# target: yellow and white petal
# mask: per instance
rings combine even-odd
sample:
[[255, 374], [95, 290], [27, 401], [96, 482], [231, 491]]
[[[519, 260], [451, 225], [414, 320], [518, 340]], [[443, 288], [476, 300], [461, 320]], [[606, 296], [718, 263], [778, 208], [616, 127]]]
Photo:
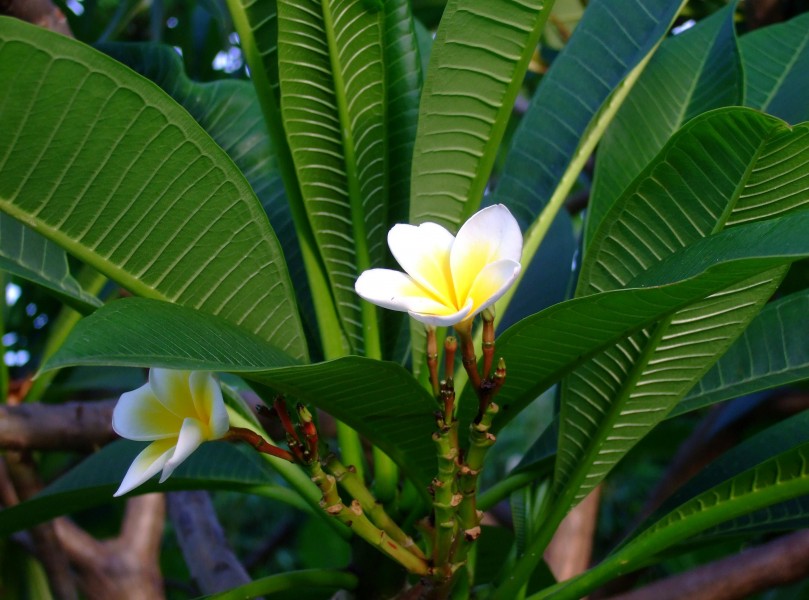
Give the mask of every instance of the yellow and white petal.
[[485, 266], [496, 261], [507, 260], [519, 263], [522, 252], [522, 234], [518, 223], [504, 205], [495, 205], [486, 208], [473, 215], [460, 229], [453, 245], [450, 258], [450, 263], [456, 294], [459, 299], [464, 299], [470, 294], [470, 290], [478, 275]]
[[211, 373], [202, 371], [192, 371], [189, 378], [190, 392], [197, 411], [197, 418], [209, 427], [211, 439], [217, 439], [223, 436], [229, 429], [229, 420], [219, 384]]
[[452, 326], [472, 316], [473, 304], [471, 298], [464, 307], [458, 311], [453, 311], [449, 309], [432, 313], [426, 312], [419, 312], [409, 311], [410, 316], [419, 321], [428, 325], [437, 326]]
[[208, 432], [206, 427], [196, 419], [187, 417], [184, 421], [173, 453], [165, 464], [160, 479], [160, 483], [164, 482], [182, 462], [188, 458], [202, 443], [208, 439]]
[[138, 389], [122, 394], [114, 410], [112, 420], [112, 428], [122, 437], [139, 441], [149, 441], [167, 438], [176, 438], [182, 424], [182, 420], [160, 403], [153, 392], [151, 387], [148, 383]]
[[490, 306], [504, 294], [513, 284], [520, 272], [521, 268], [521, 263], [506, 259], [497, 261], [485, 266], [474, 281], [469, 293], [469, 298], [474, 304], [472, 316]]
[[149, 374], [149, 383], [156, 398], [169, 410], [182, 419], [186, 417], [196, 415], [196, 409], [191, 394], [189, 382], [191, 371], [156, 368], [151, 368]]
[[429, 292], [419, 285], [404, 273], [387, 269], [372, 269], [362, 273], [355, 283], [355, 291], [363, 298], [379, 306], [393, 310], [432, 314], [437, 313], [444, 314], [457, 310], [452, 306], [447, 306], [441, 303]]
[[134, 460], [114, 496], [120, 496], [143, 484], [162, 469], [169, 459], [176, 443], [176, 438], [155, 441], [145, 448]]
[[436, 300], [450, 306], [456, 306], [454, 291], [450, 269], [450, 253], [455, 238], [444, 228], [434, 223], [425, 223], [418, 226], [397, 224], [388, 232], [388, 244], [393, 255], [399, 264], [412, 279], [436, 296]]

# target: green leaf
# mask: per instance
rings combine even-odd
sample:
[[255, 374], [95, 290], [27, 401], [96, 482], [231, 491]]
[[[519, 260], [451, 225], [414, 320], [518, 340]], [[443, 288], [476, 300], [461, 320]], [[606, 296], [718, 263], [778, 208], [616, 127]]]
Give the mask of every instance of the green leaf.
[[671, 417], [719, 402], [775, 387], [809, 379], [809, 348], [806, 343], [805, 331], [809, 331], [809, 290], [804, 290], [768, 304], [750, 324], [748, 328], [672, 412]]
[[734, 27], [735, 1], [682, 34], [664, 40], [658, 51], [654, 54], [604, 135], [599, 147], [594, 181], [587, 213], [586, 236], [590, 239], [604, 215], [631, 182], [655, 156], [676, 130], [693, 117], [714, 108], [742, 104], [743, 76]]
[[423, 81], [419, 46], [409, 0], [385, 0], [384, 53], [387, 101], [388, 154], [389, 176], [388, 228], [397, 223], [407, 223], [409, 218], [411, 166], [418, 122], [418, 113]]
[[298, 239], [277, 161], [264, 126], [263, 118], [254, 87], [248, 82], [224, 79], [202, 84], [189, 79], [183, 69], [182, 59], [171, 46], [148, 44], [104, 44], [97, 48], [154, 82], [189, 112], [234, 162], [247, 179], [265, 211], [283, 249], [291, 280], [295, 288], [297, 303], [308, 318], [310, 327], [315, 328], [311, 297]]
[[[623, 287], [674, 252], [728, 226], [802, 209], [809, 196], [798, 191], [809, 184], [809, 125], [790, 130], [782, 121], [747, 109], [733, 108], [714, 111], [694, 119], [678, 132], [611, 209], [593, 238], [584, 261], [577, 296]], [[573, 504], [585, 497], [638, 441], [660, 422], [731, 344], [774, 292], [785, 272], [783, 267], [746, 278], [668, 317], [657, 326], [632, 337], [588, 361], [566, 379], [563, 386], [559, 455], [555, 472], [556, 492]]]
[[5, 214], [0, 212], [0, 269], [40, 285], [54, 292], [82, 313], [89, 313], [102, 304], [95, 296], [83, 290], [78, 281], [71, 275], [65, 252], [57, 245]]
[[805, 77], [809, 67], [809, 14], [803, 14], [785, 23], [762, 28], [743, 36], [740, 40], [741, 52], [746, 75], [746, 93], [745, 104], [777, 116], [791, 123], [798, 123], [809, 119], [809, 105], [804, 101]]
[[[78, 42], [16, 20], [3, 18], [0, 27], [0, 79], [8, 90], [0, 107], [0, 130], [7, 132], [0, 140], [0, 208], [136, 294], [178, 303], [219, 315], [273, 343], [299, 359], [307, 354], [282, 251], [251, 188], [233, 163], [188, 114], [157, 87], [120, 64]], [[54, 109], [53, 97], [64, 99]]]
[[656, 556], [666, 549], [718, 524], [775, 504], [809, 494], [809, 442], [805, 442], [765, 460], [710, 488], [678, 506], [596, 567], [583, 575], [548, 589], [532, 598], [536, 600], [555, 597], [574, 598], [582, 597], [600, 585], [625, 573], [630, 572], [654, 561]]
[[[29, 500], [0, 512], [0, 536], [28, 528], [55, 517], [109, 503], [135, 457], [144, 447], [143, 443], [119, 439], [90, 456]], [[138, 494], [191, 489], [224, 489], [247, 492], [254, 488], [274, 485], [269, 471], [258, 454], [251, 450], [244, 452], [228, 442], [205, 443], [181, 465], [170, 478], [160, 485], [155, 477], [136, 489]]]
[[[498, 336], [496, 354], [504, 358], [508, 371], [506, 381], [496, 398], [502, 409], [493, 425], [495, 432], [500, 430], [526, 406], [573, 368], [606, 346], [696, 301], [767, 270], [799, 260], [809, 253], [809, 242], [802, 227], [809, 227], [809, 214], [802, 212], [785, 217], [737, 227], [703, 239], [678, 252], [632, 281], [630, 287], [599, 293], [562, 302], [521, 321]], [[474, 418], [476, 410], [473, 391], [465, 388], [460, 404], [462, 426]]]
[[548, 202], [581, 148], [592, 134], [593, 125], [616, 90], [655, 48], [664, 35], [684, 2], [669, 0], [595, 0], [590, 3], [573, 35], [542, 80], [514, 136], [493, 201], [507, 205], [524, 230], [530, 225]]
[[278, 37], [277, 1], [256, 2], [252, 0], [228, 0], [228, 7], [240, 40], [243, 52], [251, 73], [251, 80], [254, 85], [281, 177], [284, 183], [287, 203], [308, 281], [325, 357], [339, 356], [349, 351], [337, 312], [334, 295], [329, 283], [325, 265], [318, 249], [313, 230], [307, 214], [292, 156], [282, 120], [280, 103], [279, 71], [277, 45]]
[[435, 454], [431, 436], [435, 428], [433, 413], [436, 407], [434, 400], [405, 369], [396, 364], [353, 356], [313, 365], [291, 365], [288, 358], [258, 338], [235, 327], [220, 319], [181, 307], [152, 300], [129, 298], [110, 303], [79, 323], [59, 350], [44, 366], [44, 370], [77, 365], [103, 365], [154, 366], [170, 368], [232, 372], [327, 411], [366, 437], [398, 463], [414, 480], [424, 491], [435, 472]]
[[[639, 529], [643, 530], [687, 502], [717, 485], [738, 475], [771, 457], [791, 450], [805, 443], [809, 426], [809, 411], [805, 411], [776, 424], [755, 435], [727, 452], [704, 468], [664, 503]], [[781, 504], [757, 512], [740, 519], [736, 519], [705, 531], [697, 538], [702, 542], [721, 535], [725, 536], [752, 531], [762, 532], [779, 528], [779, 522], [788, 522], [793, 519], [806, 519], [809, 515], [807, 511], [809, 500], [798, 498], [786, 505]]]
[[437, 31], [424, 87], [413, 165], [410, 223], [432, 221], [454, 231], [477, 210], [525, 72], [553, 3], [553, 0], [450, 0]]
[[375, 306], [360, 302], [352, 286], [359, 272], [385, 263], [386, 207], [386, 146], [385, 95], [382, 46], [382, 14], [369, 14], [361, 4], [350, 0], [280, 0], [278, 5], [279, 27], [279, 62], [282, 113], [307, 212], [328, 273], [343, 327], [355, 352], [379, 353]]

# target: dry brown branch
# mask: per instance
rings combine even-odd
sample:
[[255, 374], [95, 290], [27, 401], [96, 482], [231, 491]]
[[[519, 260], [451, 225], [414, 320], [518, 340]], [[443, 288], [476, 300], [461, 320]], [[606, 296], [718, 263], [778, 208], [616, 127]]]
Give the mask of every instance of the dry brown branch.
[[661, 580], [626, 594], [611, 597], [610, 600], [678, 600], [684, 598], [691, 600], [733, 600], [742, 599], [769, 588], [797, 581], [809, 574], [809, 531], [804, 530], [787, 535], [768, 543], [672, 577]]
[[178, 541], [192, 576], [203, 594], [212, 594], [251, 582], [250, 577], [229, 546], [217, 518], [208, 493], [203, 491], [172, 492], [168, 497], [168, 509], [170, 518], [175, 527]]
[[60, 518], [55, 522], [57, 535], [79, 576], [81, 591], [91, 600], [105, 600], [111, 598], [126, 598], [130, 600], [159, 600], [165, 597], [159, 567], [159, 547], [165, 519], [165, 498], [160, 494], [149, 494], [129, 499], [120, 534], [117, 538], [101, 541], [95, 539], [66, 518]]
[[61, 10], [49, 0], [0, 0], [0, 14], [5, 14], [37, 25], [67, 36], [72, 37], [72, 33], [65, 17]]
[[558, 581], [563, 581], [583, 572], [589, 567], [593, 545], [593, 541], [598, 513], [601, 487], [599, 486], [569, 513], [561, 523], [548, 547], [545, 552], [545, 559], [550, 569]]
[[114, 439], [115, 435], [111, 425], [112, 412], [116, 401], [111, 400], [86, 402], [72, 402], [56, 405], [46, 405], [35, 403], [12, 406], [0, 406], [0, 448], [15, 450], [92, 450]]

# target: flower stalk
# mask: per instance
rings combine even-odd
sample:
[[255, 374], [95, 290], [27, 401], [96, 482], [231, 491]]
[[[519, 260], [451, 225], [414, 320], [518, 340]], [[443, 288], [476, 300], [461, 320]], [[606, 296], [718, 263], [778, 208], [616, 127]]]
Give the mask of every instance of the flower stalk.
[[296, 461], [294, 456], [289, 452], [268, 442], [259, 434], [249, 429], [240, 427], [235, 427], [231, 426], [224, 439], [235, 441], [242, 441], [250, 445], [258, 452], [283, 459], [292, 462]]

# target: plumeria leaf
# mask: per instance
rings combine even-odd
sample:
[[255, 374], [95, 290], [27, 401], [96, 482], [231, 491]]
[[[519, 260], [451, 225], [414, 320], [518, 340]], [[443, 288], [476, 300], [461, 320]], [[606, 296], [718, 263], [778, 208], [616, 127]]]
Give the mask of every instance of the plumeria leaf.
[[414, 154], [410, 214], [410, 223], [435, 222], [454, 232], [478, 209], [522, 80], [552, 6], [553, 1], [527, 0], [517, 2], [506, 0], [449, 0], [437, 32], [424, 87], [424, 98], [419, 111], [418, 130]]
[[[271, 342], [298, 359], [306, 356], [306, 347], [282, 251], [251, 188], [232, 161], [183, 109], [153, 84], [112, 59], [76, 41], [14, 19], [3, 18], [0, 27], [0, 79], [6, 89], [0, 112], [0, 208], [134, 293], [189, 306], [222, 317]], [[63, 100], [54, 106], [55, 96]]]
[[102, 304], [97, 298], [84, 290], [70, 272], [66, 254], [62, 248], [4, 213], [0, 213], [0, 269], [45, 287], [82, 312], [89, 313]]
[[[134, 458], [147, 444], [120, 439], [90, 456], [28, 501], [0, 511], [0, 536], [28, 528], [56, 517], [108, 503]], [[193, 489], [223, 489], [246, 492], [258, 487], [275, 487], [272, 473], [258, 454], [249, 449], [244, 451], [231, 444], [223, 442], [205, 443], [175, 471], [171, 478], [159, 485], [156, 477], [136, 489], [136, 494]], [[278, 498], [288, 498], [288, 489], [278, 493]], [[302, 501], [291, 500], [302, 506]]]
[[307, 319], [307, 326], [315, 328], [311, 294], [301, 254], [299, 240], [292, 216], [274, 147], [264, 126], [264, 120], [254, 87], [249, 82], [224, 79], [203, 83], [191, 80], [184, 71], [181, 57], [171, 46], [140, 43], [116, 43], [97, 46], [101, 50], [154, 82], [190, 113], [220, 147], [227, 153], [247, 179], [265, 211], [283, 249], [291, 280], [295, 288], [297, 304]]
[[[587, 248], [577, 291], [578, 296], [624, 287], [656, 265], [671, 264], [669, 257], [712, 234], [779, 214], [800, 213], [809, 202], [809, 168], [809, 124], [791, 129], [782, 121], [745, 108], [719, 109], [693, 119], [676, 134], [610, 210]], [[668, 317], [653, 328], [638, 334], [588, 361], [563, 381], [559, 454], [555, 476], [556, 492], [574, 504], [586, 496], [638, 441], [663, 419], [743, 331], [776, 289], [787, 267], [780, 267], [743, 279]]]
[[742, 335], [670, 414], [674, 416], [719, 402], [760, 391], [809, 379], [809, 349], [805, 334], [809, 329], [809, 289], [769, 303], [750, 324]]
[[803, 14], [787, 22], [759, 29], [741, 37], [740, 43], [746, 78], [745, 105], [758, 109], [793, 123], [809, 120], [809, 106], [802, 98], [805, 87], [805, 75], [809, 67], [809, 14]]
[[387, 203], [385, 94], [382, 41], [382, 13], [368, 13], [359, 3], [348, 0], [278, 0], [279, 73], [281, 85], [281, 111], [305, 206], [329, 279], [343, 327], [353, 351], [362, 353], [379, 345], [375, 306], [361, 303], [353, 291], [353, 283], [360, 271], [384, 264]]
[[717, 483], [712, 483], [703, 491], [677, 505], [590, 571], [587, 578], [574, 578], [543, 591], [537, 598], [547, 598], [563, 589], [566, 597], [584, 597], [594, 588], [619, 575], [638, 569], [667, 549], [685, 541], [722, 523], [789, 500], [809, 494], [809, 443], [802, 434], [799, 440], [788, 439], [795, 444], [785, 450], [764, 448], [762, 453], [755, 452], [741, 459], [738, 469], [728, 464], [721, 464], [737, 473]]
[[[666, 143], [673, 133], [691, 118], [708, 110], [742, 103], [743, 76], [734, 27], [735, 1], [681, 34], [665, 39], [651, 59], [607, 130], [599, 146], [594, 182], [588, 206], [586, 226], [587, 238], [591, 237], [604, 215], [625, 189]], [[638, 136], [639, 126], [644, 133]]]
[[290, 359], [255, 336], [234, 327], [221, 319], [185, 308], [154, 300], [131, 298], [109, 303], [102, 312], [80, 322], [60, 349], [44, 366], [44, 370], [75, 365], [121, 365], [232, 372], [327, 411], [356, 430], [394, 459], [425, 491], [434, 471], [435, 454], [431, 437], [435, 427], [433, 413], [436, 405], [430, 396], [403, 367], [393, 363], [377, 361], [355, 356], [313, 365], [294, 365]]

